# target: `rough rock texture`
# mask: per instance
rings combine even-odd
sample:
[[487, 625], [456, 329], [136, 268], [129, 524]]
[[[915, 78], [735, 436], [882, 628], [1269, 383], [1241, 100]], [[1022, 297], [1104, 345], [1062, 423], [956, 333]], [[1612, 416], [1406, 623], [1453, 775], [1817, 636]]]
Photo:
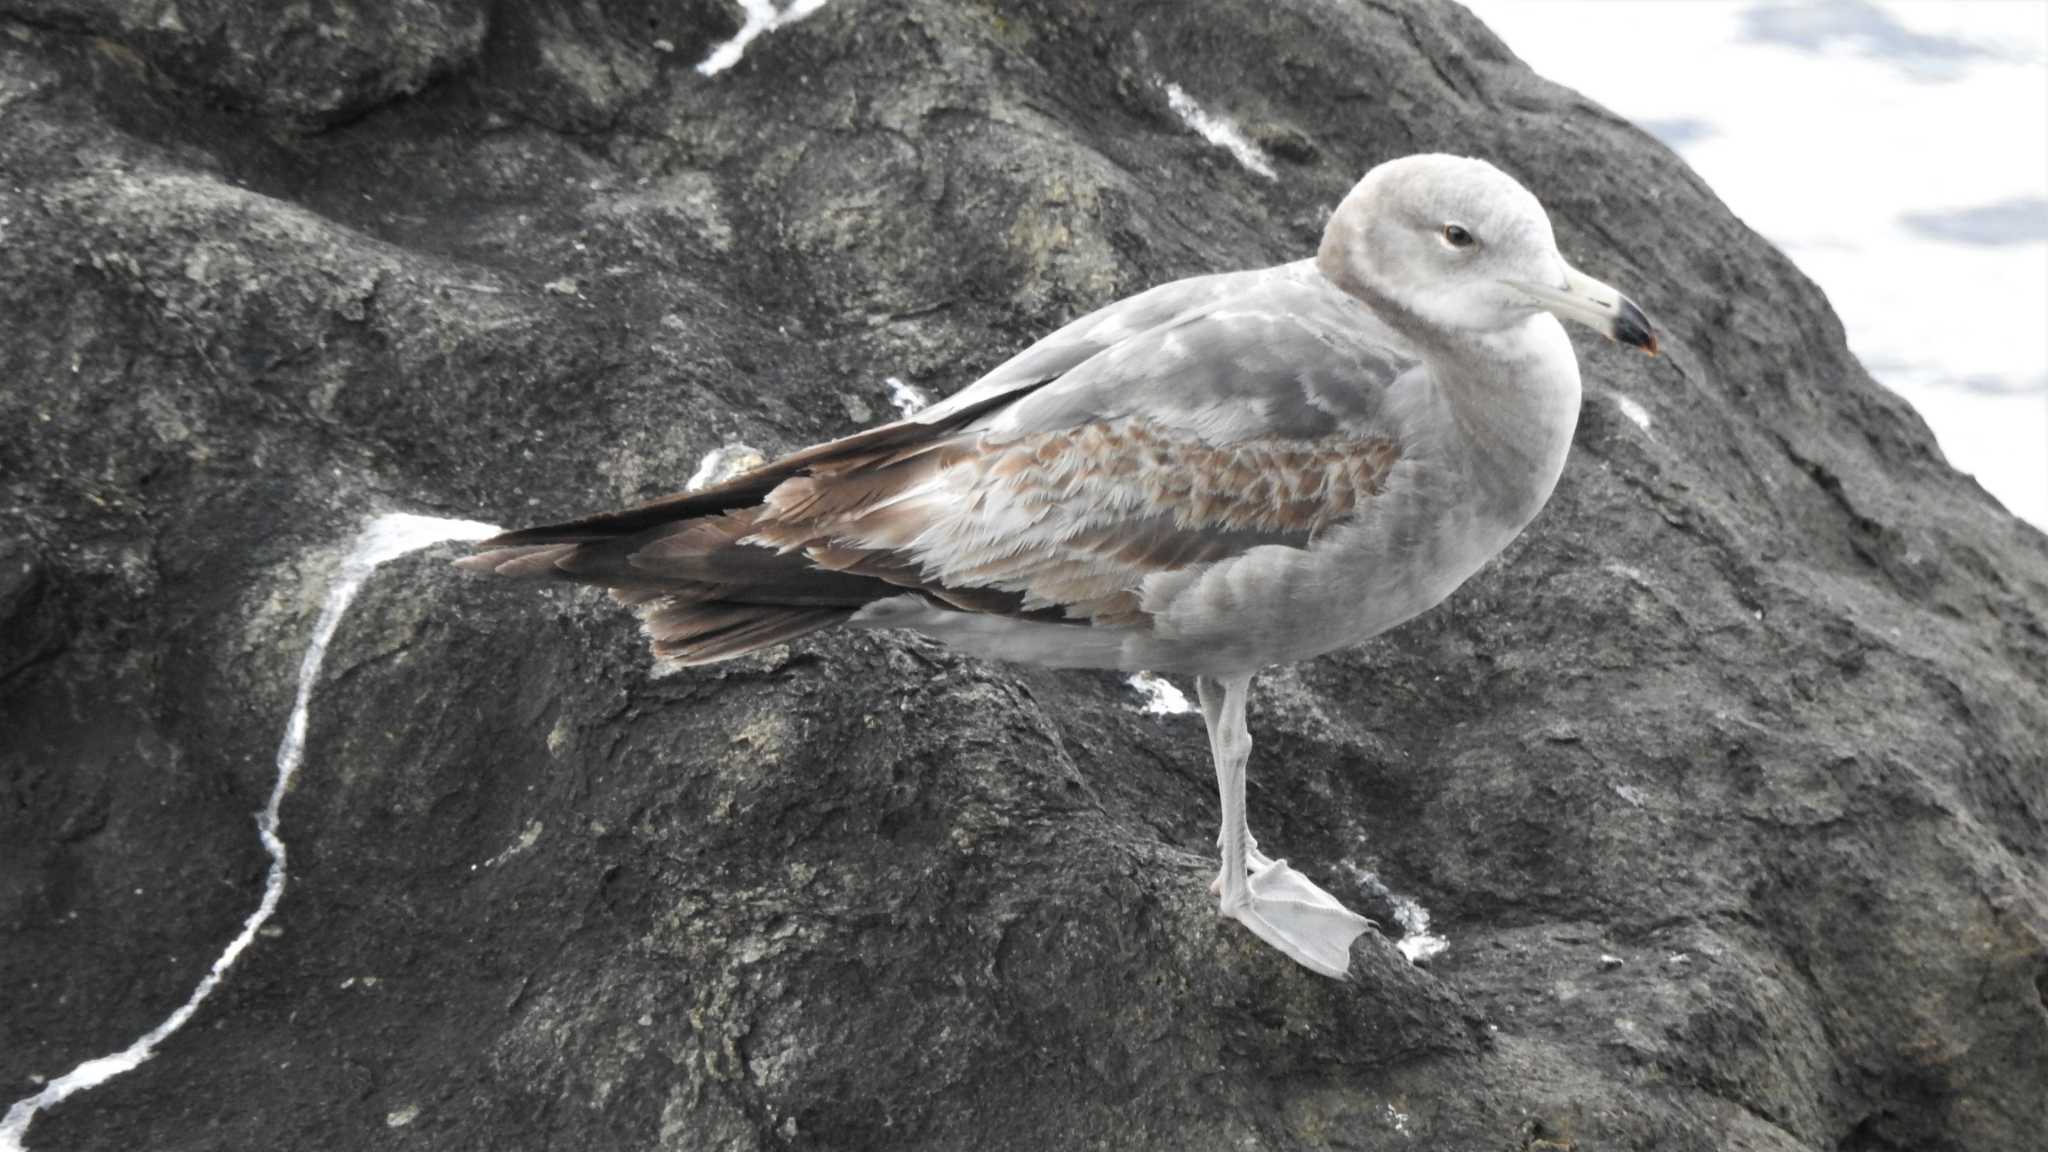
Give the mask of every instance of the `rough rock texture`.
[[[1119, 4], [838, 0], [709, 79], [691, 68], [740, 23], [721, 3], [8, 0], [0, 40], [0, 1097], [125, 1044], [180, 1002], [255, 901], [266, 861], [253, 834], [306, 639], [339, 551], [370, 512], [393, 507], [519, 523], [669, 491], [728, 440], [783, 450], [889, 415], [887, 376], [948, 391], [1071, 314], [1165, 278], [1304, 255], [1338, 196], [1376, 160], [1432, 148], [1493, 157], [1549, 205], [1567, 254], [1633, 294], [1660, 322], [1668, 354], [1654, 362], [1582, 342], [1589, 387], [1575, 454], [1552, 506], [1519, 545], [1431, 617], [1361, 650], [1268, 676], [1254, 694], [1252, 819], [1262, 838], [1337, 891], [1384, 885], [1422, 900], [1452, 947], [1424, 970], [1369, 935], [1352, 986], [1312, 977], [1213, 915], [1213, 781], [1197, 720], [1142, 716], [1118, 679], [977, 665], [908, 638], [832, 636], [730, 667], [653, 680], [627, 617], [594, 598], [458, 579], [438, 549], [381, 568], [340, 633], [315, 700], [307, 765], [283, 812], [294, 878], [277, 919], [198, 1017], [148, 1065], [43, 1116], [32, 1149], [672, 1148], [2032, 1149], [2048, 1123], [2048, 545], [1943, 463], [1925, 426], [1856, 365], [1821, 294], [1648, 136], [1530, 73], [1460, 8], [1319, 0]], [[1185, 129], [1163, 95], [1170, 81], [1262, 142], [1281, 178], [1268, 182]]]

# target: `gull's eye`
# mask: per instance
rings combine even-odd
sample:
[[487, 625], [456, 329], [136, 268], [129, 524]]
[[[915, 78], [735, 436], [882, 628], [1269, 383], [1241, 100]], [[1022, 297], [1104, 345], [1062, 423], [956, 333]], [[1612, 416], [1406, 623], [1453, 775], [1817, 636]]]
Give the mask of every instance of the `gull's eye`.
[[1468, 230], [1456, 223], [1445, 223], [1441, 230], [1443, 238], [1447, 244], [1455, 248], [1468, 248], [1475, 243], [1474, 238]]

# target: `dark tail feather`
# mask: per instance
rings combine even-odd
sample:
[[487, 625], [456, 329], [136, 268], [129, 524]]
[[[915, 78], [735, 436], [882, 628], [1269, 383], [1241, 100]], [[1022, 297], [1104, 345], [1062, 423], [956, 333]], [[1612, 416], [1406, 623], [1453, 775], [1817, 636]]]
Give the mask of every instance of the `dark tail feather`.
[[[774, 511], [761, 505], [786, 482], [801, 480], [781, 497], [785, 505], [801, 498], [805, 510], [845, 515], [868, 507], [886, 485], [861, 479], [864, 470], [894, 473], [901, 469], [931, 466], [949, 438], [985, 413], [1045, 385], [1058, 374], [1019, 381], [932, 421], [906, 419], [793, 453], [712, 487], [610, 513], [505, 533], [482, 543], [483, 551], [455, 562], [466, 571], [601, 586], [643, 618], [657, 657], [683, 665], [705, 664], [730, 658], [842, 623], [866, 605], [924, 587], [915, 565], [837, 548], [828, 563], [820, 563], [806, 547], [815, 531], [780, 540], [762, 519]], [[944, 594], [947, 603], [977, 608], [1015, 608], [1016, 596], [970, 591]], [[828, 493], [816, 478], [834, 480], [837, 489]]]
[[742, 513], [712, 516], [629, 537], [495, 547], [455, 561], [457, 568], [481, 574], [602, 586], [641, 617], [656, 658], [673, 665], [694, 666], [726, 660], [842, 623], [864, 604], [901, 592], [900, 588], [874, 577], [815, 568], [802, 555], [738, 543], [750, 517]]
[[698, 666], [730, 659], [845, 622], [856, 610], [846, 608], [811, 608], [740, 604], [720, 602], [674, 605], [663, 602], [642, 608], [643, 620], [657, 658], [681, 666]]

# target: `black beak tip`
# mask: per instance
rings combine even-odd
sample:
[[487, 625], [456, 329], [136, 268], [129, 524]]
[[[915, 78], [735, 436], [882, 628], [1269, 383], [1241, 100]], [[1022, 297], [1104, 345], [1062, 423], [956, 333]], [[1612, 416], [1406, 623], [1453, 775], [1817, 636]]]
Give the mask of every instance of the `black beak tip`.
[[1657, 336], [1643, 312], [1632, 302], [1624, 298], [1620, 303], [1613, 327], [1614, 338], [1622, 344], [1643, 349], [1648, 355], [1658, 355], [1659, 347]]

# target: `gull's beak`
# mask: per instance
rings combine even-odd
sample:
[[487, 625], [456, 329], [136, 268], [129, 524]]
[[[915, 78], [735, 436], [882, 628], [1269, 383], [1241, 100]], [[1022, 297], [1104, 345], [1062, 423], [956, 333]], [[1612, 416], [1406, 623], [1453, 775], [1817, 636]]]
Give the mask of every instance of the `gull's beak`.
[[1519, 281], [1512, 284], [1535, 303], [1561, 318], [1578, 321], [1625, 345], [1640, 348], [1652, 356], [1658, 353], [1657, 337], [1644, 313], [1631, 301], [1608, 285], [1565, 265], [1563, 287], [1552, 287]]

